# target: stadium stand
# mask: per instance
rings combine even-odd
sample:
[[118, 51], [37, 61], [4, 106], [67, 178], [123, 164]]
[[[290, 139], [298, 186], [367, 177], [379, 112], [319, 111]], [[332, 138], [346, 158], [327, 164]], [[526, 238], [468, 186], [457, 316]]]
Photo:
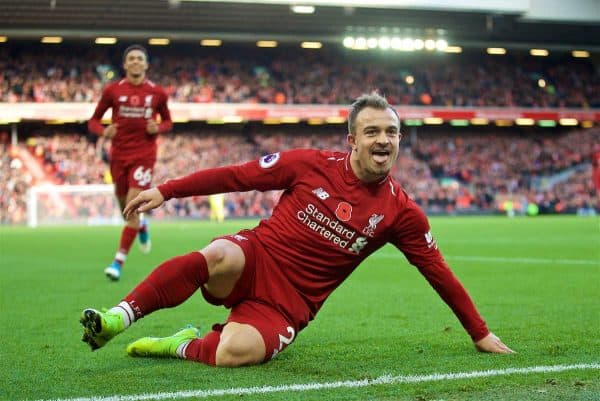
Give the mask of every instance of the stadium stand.
[[[386, 95], [392, 104], [405, 105], [528, 107], [600, 107], [600, 77], [591, 61], [564, 55], [546, 58], [535, 58], [517, 53], [499, 58], [476, 54], [447, 55], [443, 57], [437, 54], [413, 55], [398, 58], [368, 57], [337, 51], [322, 51], [297, 57], [296, 53], [285, 49], [273, 49], [266, 52], [248, 48], [202, 49], [179, 46], [174, 48], [153, 50], [149, 75], [165, 88], [173, 101], [204, 103], [216, 102], [224, 103], [325, 104], [346, 104], [365, 91], [378, 90]], [[121, 70], [120, 54], [117, 50], [82, 48], [72, 45], [50, 50], [33, 44], [0, 46], [0, 102], [88, 102], [97, 100], [104, 82], [118, 78]], [[406, 83], [407, 76], [413, 77], [414, 83]], [[539, 79], [544, 79], [545, 86], [539, 87]]]
[[[181, 45], [153, 49], [149, 73], [169, 92], [171, 102], [344, 105], [363, 92], [377, 89], [394, 105], [471, 107], [572, 108], [585, 111], [600, 107], [600, 76], [592, 60], [560, 56], [535, 58], [516, 52], [503, 58], [467, 52], [461, 55], [413, 54], [395, 58], [341, 51], [324, 50], [317, 53], [304, 53], [302, 58], [284, 48], [266, 50], [245, 46], [209, 49]], [[594, 186], [592, 175], [594, 145], [600, 144], [600, 129], [516, 127], [405, 127], [402, 149], [394, 174], [410, 195], [431, 214], [498, 213], [575, 213], [584, 215], [600, 213], [599, 189]], [[18, 144], [13, 143], [8, 132], [0, 132], [0, 223], [21, 224], [26, 221], [26, 194], [31, 185], [45, 183], [74, 185], [112, 183], [107, 164], [108, 144], [86, 134], [83, 124], [54, 128], [41, 124], [20, 131]], [[17, 41], [0, 46], [0, 103], [95, 103], [105, 82], [119, 78], [121, 53], [115, 47], [94, 47], [74, 43], [52, 48], [29, 42]], [[269, 126], [255, 122], [218, 127], [201, 123], [177, 124], [175, 133], [161, 137], [154, 183], [202, 168], [242, 162], [267, 153], [291, 148], [308, 147], [346, 150], [344, 125], [310, 126], [304, 123]], [[277, 201], [279, 192], [226, 195], [227, 217], [268, 216]], [[208, 218], [210, 210], [206, 196], [172, 201], [155, 213], [155, 217]]]
[[[539, 214], [566, 213], [586, 215], [600, 212], [600, 192], [592, 182], [592, 152], [600, 134], [599, 128], [573, 130], [560, 134], [539, 132], [523, 135], [500, 131], [461, 130], [460, 135], [446, 127], [420, 133], [416, 139], [405, 138], [397, 165], [393, 173], [412, 197], [431, 214], [505, 213], [509, 201], [514, 214], [532, 214], [529, 205], [535, 205]], [[342, 127], [266, 127], [256, 124], [240, 129], [206, 127], [193, 132], [177, 132], [161, 137], [154, 181], [158, 183], [199, 169], [242, 162], [270, 152], [301, 147], [311, 147], [343, 150], [347, 148]], [[102, 161], [107, 145], [80, 134], [57, 131], [49, 135], [32, 135], [24, 145], [43, 169], [46, 181], [61, 184], [90, 184], [111, 183], [107, 164]], [[23, 223], [25, 219], [25, 195], [28, 185], [35, 181], [11, 146], [3, 142], [2, 173], [2, 189], [3, 223]], [[279, 196], [276, 191], [227, 194], [225, 204], [228, 217], [263, 217], [269, 215]], [[173, 200], [155, 212], [155, 218], [209, 218], [210, 209], [207, 197]]]

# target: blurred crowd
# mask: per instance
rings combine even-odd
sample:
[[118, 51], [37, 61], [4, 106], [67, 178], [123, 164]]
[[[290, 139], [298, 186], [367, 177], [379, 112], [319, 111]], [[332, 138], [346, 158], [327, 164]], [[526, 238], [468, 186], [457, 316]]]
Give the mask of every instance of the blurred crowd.
[[[592, 178], [594, 152], [600, 152], [600, 127], [559, 133], [553, 130], [518, 134], [503, 131], [479, 133], [471, 130], [451, 131], [441, 129], [406, 133], [401, 143], [400, 156], [392, 172], [407, 192], [430, 214], [504, 213], [524, 215], [566, 213], [594, 215], [600, 212], [600, 188], [595, 187]], [[51, 135], [33, 135], [17, 147], [9, 145], [7, 133], [0, 134], [0, 223], [24, 224], [26, 217], [26, 192], [31, 185], [45, 181], [57, 184], [111, 184], [107, 161], [110, 143], [80, 134], [57, 132]], [[334, 126], [311, 127], [305, 126], [273, 127], [258, 126], [244, 129], [205, 128], [195, 132], [178, 132], [159, 137], [159, 152], [153, 180], [155, 184], [205, 168], [241, 163], [268, 153], [294, 148], [316, 148], [344, 151], [348, 149], [343, 128]], [[232, 193], [225, 196], [226, 217], [267, 217], [279, 199], [280, 191], [252, 192]], [[210, 218], [210, 207], [207, 197], [199, 196], [185, 199], [173, 200], [154, 212], [155, 218]], [[71, 212], [86, 215], [97, 213], [100, 207], [87, 197], [85, 201], [75, 199]], [[41, 167], [37, 173], [27, 166], [22, 151]]]
[[[394, 57], [378, 52], [363, 52], [323, 50], [235, 48], [215, 49], [196, 46], [184, 48], [151, 49], [149, 78], [166, 88], [171, 100], [181, 102], [262, 103], [285, 104], [347, 104], [364, 92], [376, 90], [385, 95], [392, 104], [405, 105], [532, 107], [572, 107], [577, 108], [600, 107], [600, 73], [591, 60], [573, 58], [569, 55], [548, 58], [523, 55], [494, 56], [477, 54], [397, 53]], [[114, 47], [97, 48], [60, 46], [50, 47], [27, 45], [0, 46], [0, 102], [93, 102], [98, 100], [103, 85], [121, 76], [121, 49]]]

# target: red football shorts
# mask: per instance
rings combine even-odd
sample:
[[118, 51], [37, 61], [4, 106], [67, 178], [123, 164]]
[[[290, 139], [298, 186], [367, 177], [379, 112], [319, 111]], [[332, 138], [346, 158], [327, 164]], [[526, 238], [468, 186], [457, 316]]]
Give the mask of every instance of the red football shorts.
[[[219, 237], [214, 239], [226, 239], [240, 246], [244, 253], [246, 262], [243, 273], [230, 295], [224, 299], [218, 299], [213, 297], [201, 286], [202, 294], [207, 301], [215, 305], [222, 305], [232, 309], [226, 322], [234, 322], [251, 325], [259, 331], [265, 343], [266, 349], [265, 361], [270, 360], [294, 341], [298, 332], [308, 324], [310, 313], [306, 305], [266, 251], [262, 247], [252, 231], [242, 230], [238, 234]], [[220, 331], [223, 325], [215, 325], [213, 329]]]
[[110, 169], [115, 187], [115, 194], [119, 197], [125, 196], [130, 188], [135, 188], [146, 189], [150, 188], [152, 182], [153, 168], [155, 161], [155, 157], [150, 157], [134, 160], [114, 160], [111, 162]]

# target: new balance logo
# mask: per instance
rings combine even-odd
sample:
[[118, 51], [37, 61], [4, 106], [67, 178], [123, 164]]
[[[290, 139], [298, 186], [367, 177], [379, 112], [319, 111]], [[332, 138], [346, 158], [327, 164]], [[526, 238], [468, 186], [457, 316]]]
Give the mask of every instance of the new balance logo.
[[126, 102], [127, 100], [127, 96], [125, 95], [121, 95], [123, 96], [119, 96], [118, 101], [122, 103]]
[[319, 199], [324, 200], [328, 199], [331, 196], [321, 187], [318, 188], [312, 191]]

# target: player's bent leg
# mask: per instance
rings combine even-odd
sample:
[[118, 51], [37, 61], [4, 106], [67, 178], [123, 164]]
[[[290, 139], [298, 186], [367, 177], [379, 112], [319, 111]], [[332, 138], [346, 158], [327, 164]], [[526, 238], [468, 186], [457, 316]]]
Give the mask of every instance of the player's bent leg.
[[[126, 260], [132, 244], [138, 234], [139, 217], [136, 215], [126, 221], [121, 233], [119, 244], [114, 260], [108, 267], [104, 269], [104, 273], [111, 281], [118, 281], [121, 276], [121, 272], [123, 265]], [[115, 193], [121, 209], [122, 211], [128, 200], [132, 199], [140, 190], [136, 188], [128, 190], [127, 195], [120, 195], [121, 188], [115, 188], [116, 193]]]
[[[142, 190], [141, 188], [133, 187], [128, 190], [126, 195], [123, 200], [119, 199], [119, 204], [122, 212], [126, 205], [139, 194]], [[140, 221], [139, 215], [136, 213], [132, 213], [126, 221], [126, 225], [133, 228], [137, 231], [139, 227]]]
[[266, 350], [265, 344], [263, 338], [258, 330], [254, 327], [248, 324], [242, 324], [234, 322], [229, 322], [223, 328], [217, 348], [215, 362], [216, 366], [225, 367], [235, 367], [259, 364], [265, 360]]
[[[150, 253], [152, 244], [151, 242], [147, 218], [142, 214], [139, 215], [134, 213], [129, 218], [126, 223], [128, 226], [137, 230], [137, 234], [139, 241], [139, 248], [142, 253], [146, 254]], [[127, 204], [141, 192], [142, 192], [144, 188], [132, 187], [128, 191], [123, 203], [120, 206], [122, 211]]]
[[227, 297], [233, 290], [237, 282], [242, 275], [246, 261], [243, 250], [236, 244], [228, 240], [222, 239], [217, 239], [207, 246], [201, 252], [205, 257], [207, 262], [209, 274], [209, 278], [204, 287], [213, 297], [223, 299]]
[[142, 214], [140, 214], [139, 218], [140, 224], [139, 222], [138, 233], [139, 247], [140, 251], [144, 254], [150, 254], [152, 244], [150, 236], [149, 229], [148, 219]]

